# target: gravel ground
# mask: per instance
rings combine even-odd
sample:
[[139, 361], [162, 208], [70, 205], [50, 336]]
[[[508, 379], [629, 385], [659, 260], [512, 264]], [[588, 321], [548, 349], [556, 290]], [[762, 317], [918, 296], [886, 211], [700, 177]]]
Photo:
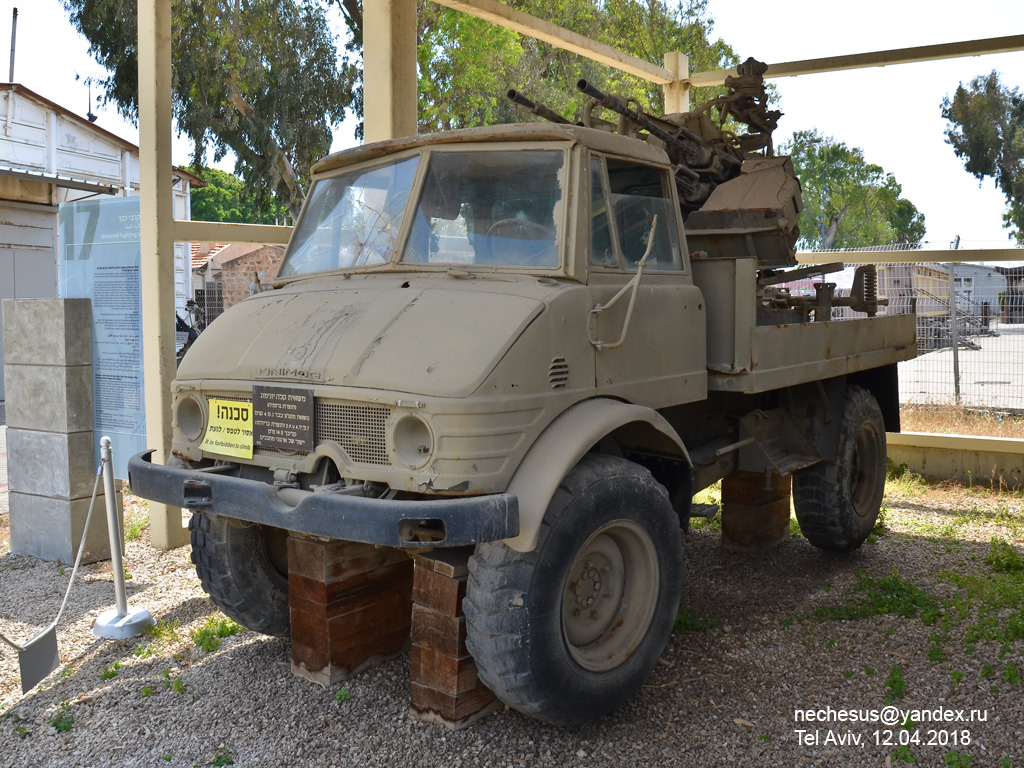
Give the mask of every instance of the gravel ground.
[[[688, 581], [682, 605], [694, 619], [690, 629], [674, 636], [645, 688], [613, 715], [585, 728], [551, 728], [506, 709], [458, 733], [408, 719], [409, 654], [329, 690], [291, 675], [288, 643], [246, 632], [225, 639], [219, 652], [203, 652], [190, 640], [190, 632], [216, 613], [200, 588], [185, 548], [165, 553], [149, 548], [146, 532], [126, 547], [129, 601], [167, 622], [180, 621], [175, 637], [150, 644], [148, 657], [133, 653], [140, 641], [103, 641], [91, 636], [91, 621], [114, 601], [109, 563], [84, 567], [59, 632], [61, 667], [28, 695], [21, 696], [16, 655], [0, 650], [0, 766], [199, 766], [232, 764], [240, 766], [621, 766], [804, 765], [882, 766], [906, 753], [923, 765], [1024, 766], [1024, 688], [1008, 669], [1024, 668], [1020, 639], [1007, 646], [980, 641], [969, 656], [962, 641], [969, 619], [951, 624], [945, 637], [917, 616], [879, 615], [848, 621], [815, 620], [806, 615], [816, 607], [849, 605], [859, 572], [877, 580], [898, 568], [900, 577], [946, 602], [961, 593], [939, 571], [993, 576], [987, 558], [993, 533], [1008, 537], [1019, 551], [1024, 532], [1024, 496], [909, 485], [888, 498], [887, 531], [850, 556], [829, 556], [796, 535], [765, 555], [750, 557], [724, 553], [714, 526], [690, 532], [685, 539]], [[23, 641], [54, 616], [72, 569], [9, 554], [5, 520], [0, 517], [0, 632]], [[987, 721], [957, 724], [957, 732], [969, 731], [970, 744], [953, 745], [952, 726], [920, 722], [906, 731], [894, 728], [890, 746], [875, 744], [879, 723], [795, 723], [795, 708], [882, 709], [890, 692], [885, 683], [896, 665], [904, 672], [905, 693], [893, 703], [903, 709], [974, 709], [984, 711]], [[997, 622], [1010, 620], [1021, 607], [1010, 598], [992, 610]], [[1024, 592], [1024, 572], [999, 575], [1012, 581], [1018, 601]], [[801, 743], [796, 729], [817, 733], [819, 744]], [[939, 642], [946, 660], [929, 660], [929, 649]], [[860, 737], [860, 745], [830, 743], [831, 739]], [[897, 751], [900, 736], [922, 742]], [[63, 732], [52, 724], [63, 716], [70, 729]], [[342, 687], [348, 700], [335, 700]]]

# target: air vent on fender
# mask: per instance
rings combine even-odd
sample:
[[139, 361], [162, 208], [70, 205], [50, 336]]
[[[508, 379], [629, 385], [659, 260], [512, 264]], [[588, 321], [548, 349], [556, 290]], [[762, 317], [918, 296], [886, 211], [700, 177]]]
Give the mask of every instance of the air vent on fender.
[[563, 357], [557, 357], [552, 360], [549, 369], [549, 381], [551, 389], [561, 389], [567, 386], [569, 375], [569, 370], [567, 360]]

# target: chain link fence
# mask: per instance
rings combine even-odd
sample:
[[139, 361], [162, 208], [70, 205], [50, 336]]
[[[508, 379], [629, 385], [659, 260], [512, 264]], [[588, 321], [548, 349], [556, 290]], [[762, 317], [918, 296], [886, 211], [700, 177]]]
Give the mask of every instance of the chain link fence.
[[[900, 400], [903, 413], [910, 416], [910, 429], [917, 431], [960, 432], [990, 436], [1024, 436], [1024, 267], [1017, 263], [951, 262], [885, 263], [882, 251], [876, 264], [879, 298], [886, 301], [879, 314], [916, 313], [918, 357], [899, 364]], [[836, 283], [836, 296], [849, 295], [855, 267], [851, 266], [842, 271], [814, 279]], [[834, 308], [832, 318], [838, 320], [865, 316], [842, 307]], [[813, 284], [798, 286], [798, 291], [813, 291]]]

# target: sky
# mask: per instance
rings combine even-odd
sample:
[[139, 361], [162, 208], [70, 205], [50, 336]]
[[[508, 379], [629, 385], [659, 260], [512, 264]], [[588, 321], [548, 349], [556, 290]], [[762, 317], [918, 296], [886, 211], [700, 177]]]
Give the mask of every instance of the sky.
[[[778, 146], [796, 130], [813, 129], [863, 151], [866, 159], [894, 174], [905, 195], [925, 214], [929, 247], [946, 248], [959, 234], [962, 247], [999, 248], [1014, 245], [1001, 223], [1006, 203], [991, 179], [980, 183], [967, 173], [945, 139], [939, 103], [961, 83], [996, 69], [1006, 84], [1024, 88], [1024, 52], [776, 79], [783, 116], [774, 138]], [[708, 10], [715, 23], [712, 35], [723, 38], [745, 59], [748, 55], [769, 63], [994, 37], [1024, 33], [1024, 3], [1020, 0], [927, 0], [862, 0], [843, 4], [830, 0], [708, 0]], [[60, 0], [0, 0], [0, 50], [10, 53], [12, 8], [19, 8], [14, 80], [79, 115], [88, 112], [87, 78], [101, 78], [105, 71], [89, 56], [87, 43], [71, 26]], [[136, 144], [138, 129], [123, 120], [113, 108], [93, 105], [98, 125]], [[339, 128], [332, 151], [354, 146], [352, 123]], [[190, 163], [191, 146], [179, 138], [173, 146], [173, 161], [181, 166]], [[0, 57], [1, 79], [7, 80], [8, 57]], [[218, 165], [231, 171], [230, 161]]]

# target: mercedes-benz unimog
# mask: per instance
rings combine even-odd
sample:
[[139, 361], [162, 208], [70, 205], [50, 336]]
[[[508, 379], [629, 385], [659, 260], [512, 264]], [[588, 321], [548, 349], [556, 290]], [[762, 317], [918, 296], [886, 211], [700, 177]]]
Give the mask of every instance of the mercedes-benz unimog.
[[[340, 152], [320, 162], [272, 291], [249, 297], [212, 323], [182, 360], [173, 387], [173, 457], [161, 467], [143, 453], [130, 463], [131, 488], [144, 497], [191, 509], [193, 557], [204, 587], [225, 613], [258, 632], [288, 635], [287, 536], [318, 537], [407, 549], [470, 548], [466, 642], [482, 679], [505, 704], [541, 719], [559, 723], [590, 721], [608, 712], [640, 688], [669, 639], [683, 588], [683, 538], [694, 494], [737, 471], [792, 479], [792, 504], [806, 539], [825, 550], [850, 551], [866, 540], [879, 511], [886, 471], [885, 432], [899, 430], [896, 363], [916, 355], [914, 316], [880, 313], [872, 268], [859, 269], [848, 296], [822, 280], [808, 297], [786, 284], [829, 267], [795, 267], [800, 190], [788, 158], [773, 156], [770, 137], [779, 113], [766, 110], [760, 65], [750, 60], [723, 96], [700, 111], [656, 118], [581, 81], [590, 97], [578, 126], [513, 92], [510, 96], [557, 122], [508, 125], [397, 139]], [[860, 319], [833, 320], [840, 305]], [[616, 112], [611, 122], [595, 115], [601, 107]], [[738, 135], [720, 126], [748, 126]]]

